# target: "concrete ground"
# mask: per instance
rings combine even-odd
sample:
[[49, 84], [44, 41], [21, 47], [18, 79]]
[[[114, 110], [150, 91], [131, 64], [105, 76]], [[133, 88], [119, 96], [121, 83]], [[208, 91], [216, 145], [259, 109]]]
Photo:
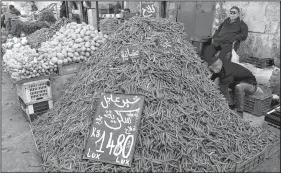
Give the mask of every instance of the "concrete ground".
[[10, 78], [6, 73], [2, 73], [2, 172], [43, 172], [43, 169], [41, 167], [41, 160], [35, 146], [29, 124], [22, 114], [17, 98], [16, 91], [16, 87], [14, 87]]
[[[23, 117], [16, 94], [16, 87], [14, 87], [10, 78], [6, 73], [2, 73], [2, 172], [44, 172], [40, 165], [42, 163], [40, 155], [36, 149], [28, 121]], [[253, 172], [280, 172], [280, 150], [279, 153], [274, 154], [270, 159], [268, 159], [253, 170]], [[262, 118], [256, 119], [250, 115], [246, 114], [247, 119], [251, 119], [257, 126], [263, 121]], [[280, 134], [280, 130], [276, 129], [275, 130], [276, 133]]]

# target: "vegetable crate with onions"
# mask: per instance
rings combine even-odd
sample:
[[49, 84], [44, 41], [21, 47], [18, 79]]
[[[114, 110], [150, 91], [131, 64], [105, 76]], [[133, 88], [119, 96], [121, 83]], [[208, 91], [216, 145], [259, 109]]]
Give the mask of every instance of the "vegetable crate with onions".
[[16, 84], [17, 90], [17, 95], [25, 102], [23, 103], [29, 104], [36, 103], [42, 101], [48, 100], [52, 98], [51, 88], [49, 79], [42, 79], [44, 80], [32, 81], [24, 83], [18, 83]]
[[244, 111], [250, 113], [254, 115], [260, 116], [264, 114], [264, 113], [270, 109], [271, 99], [272, 101], [272, 95], [270, 94], [263, 94], [261, 95], [249, 95], [245, 97], [244, 107]]
[[31, 122], [39, 116], [43, 114], [48, 111], [48, 110], [53, 108], [53, 101], [51, 100], [47, 100], [28, 105], [19, 97], [18, 97], [20, 104], [20, 106], [25, 117], [29, 122]]

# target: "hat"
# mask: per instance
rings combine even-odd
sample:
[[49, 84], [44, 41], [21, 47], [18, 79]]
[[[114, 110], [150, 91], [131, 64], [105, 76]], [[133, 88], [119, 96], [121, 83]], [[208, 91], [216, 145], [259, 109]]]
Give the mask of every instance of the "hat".
[[207, 62], [208, 66], [210, 66], [218, 60], [218, 58], [214, 56], [214, 57], [207, 59], [204, 60]]
[[233, 6], [230, 10], [234, 9], [238, 11], [238, 13], [240, 13], [240, 9], [236, 6]]

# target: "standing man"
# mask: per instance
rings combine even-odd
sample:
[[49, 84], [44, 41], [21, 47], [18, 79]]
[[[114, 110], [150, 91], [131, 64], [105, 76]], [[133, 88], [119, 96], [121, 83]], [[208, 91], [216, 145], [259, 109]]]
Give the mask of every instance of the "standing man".
[[[228, 62], [224, 64], [222, 63], [221, 59], [216, 58], [218, 57], [214, 57], [207, 60], [208, 66], [210, 70], [214, 73], [211, 78], [211, 80], [216, 80], [214, 79], [219, 78], [219, 87], [221, 92], [224, 96], [228, 102], [229, 106], [229, 108], [233, 110], [236, 106], [237, 110], [237, 112], [243, 119], [243, 110], [245, 94], [250, 95], [254, 94], [257, 90], [257, 82], [255, 76], [246, 68], [238, 64], [232, 62]], [[228, 90], [228, 88], [232, 89], [235, 101], [236, 101], [236, 105]]]
[[9, 11], [7, 12], [2, 16], [1, 17], [1, 22], [3, 19], [6, 28], [8, 32], [9, 31], [11, 30], [11, 20], [14, 18], [19, 18], [17, 17], [21, 15], [20, 11], [15, 8], [14, 5], [9, 5]]
[[227, 61], [226, 58], [227, 53], [231, 52], [232, 48], [232, 43], [236, 40], [236, 44], [234, 49], [237, 50], [241, 41], [246, 40], [246, 39], [248, 35], [248, 27], [246, 23], [244, 23], [244, 21], [240, 19], [239, 14], [240, 16], [240, 10], [238, 7], [234, 6], [230, 9], [229, 17], [225, 19], [223, 23], [221, 23], [219, 27], [215, 32], [213, 36], [213, 43], [206, 48], [204, 52], [204, 60], [206, 61], [211, 58], [214, 57], [217, 52], [220, 51], [218, 58], [224, 63]]

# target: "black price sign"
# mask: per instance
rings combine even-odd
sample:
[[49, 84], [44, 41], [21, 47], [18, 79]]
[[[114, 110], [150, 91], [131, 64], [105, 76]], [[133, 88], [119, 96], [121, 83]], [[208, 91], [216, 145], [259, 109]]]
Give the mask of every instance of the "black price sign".
[[140, 57], [140, 53], [138, 48], [135, 46], [127, 46], [129, 47], [124, 47], [121, 51], [121, 57], [123, 62], [136, 62], [139, 57]]
[[83, 155], [83, 159], [91, 159], [108, 163], [116, 164], [124, 166], [131, 166], [132, 159], [135, 147], [140, 121], [142, 111], [144, 102], [144, 96], [138, 95], [129, 95], [119, 94], [103, 93], [100, 98], [99, 104], [97, 109], [93, 123], [91, 127], [88, 139]]
[[144, 17], [156, 17], [156, 10], [155, 6], [153, 2], [149, 3], [141, 3], [141, 16]]

